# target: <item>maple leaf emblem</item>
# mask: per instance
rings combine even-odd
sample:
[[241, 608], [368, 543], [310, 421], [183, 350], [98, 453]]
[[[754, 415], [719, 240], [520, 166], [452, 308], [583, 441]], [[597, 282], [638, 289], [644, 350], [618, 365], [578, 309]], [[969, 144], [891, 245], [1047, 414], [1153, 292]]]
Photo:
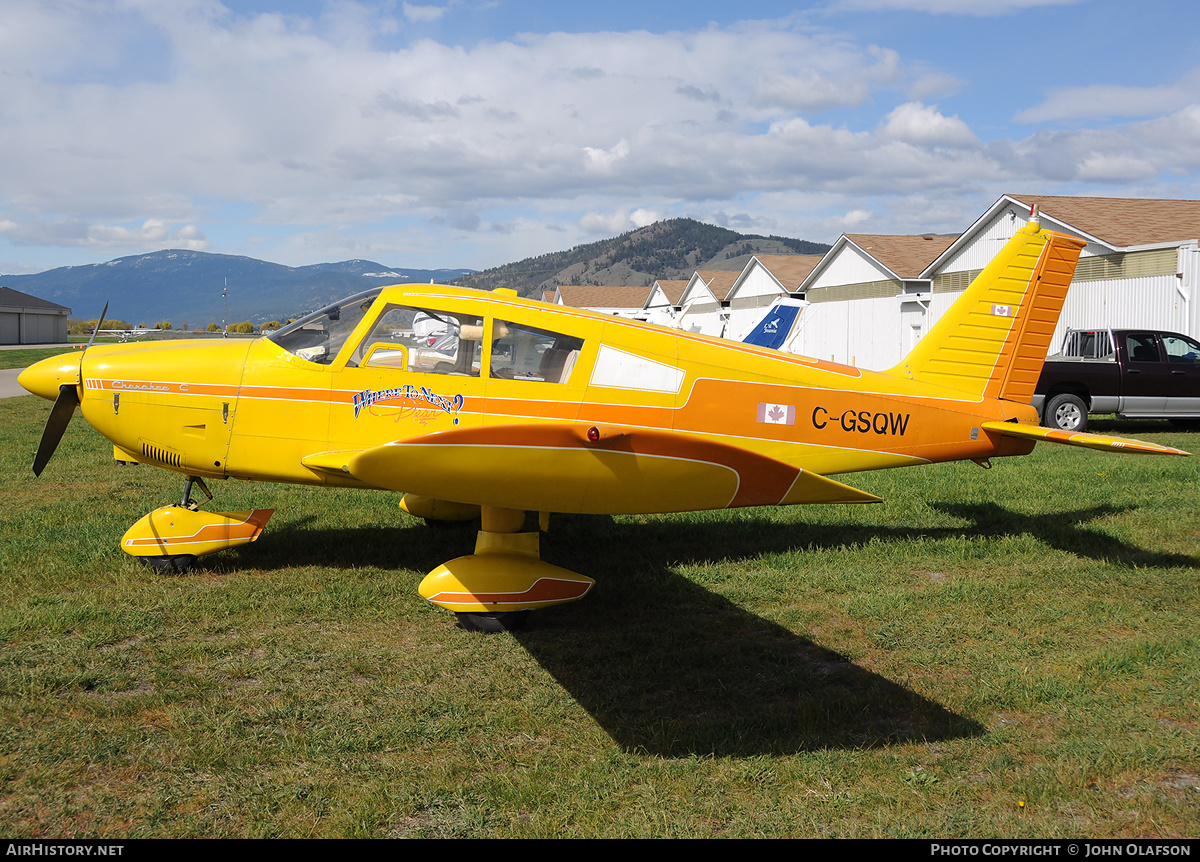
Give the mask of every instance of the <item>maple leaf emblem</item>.
[[779, 422], [786, 416], [786, 412], [781, 409], [778, 405], [773, 405], [771, 409], [767, 414], [770, 419], [774, 422]]

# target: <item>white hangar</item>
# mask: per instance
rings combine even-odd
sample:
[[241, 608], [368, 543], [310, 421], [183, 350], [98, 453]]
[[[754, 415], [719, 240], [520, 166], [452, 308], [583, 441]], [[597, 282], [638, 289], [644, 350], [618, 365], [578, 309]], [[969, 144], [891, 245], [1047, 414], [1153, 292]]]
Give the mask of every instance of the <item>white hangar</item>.
[[71, 309], [6, 287], [0, 287], [0, 344], [31, 344], [64, 343], [68, 341], [68, 319]]
[[678, 324], [683, 329], [740, 340], [746, 336], [763, 315], [766, 308], [781, 296], [795, 296], [805, 278], [822, 259], [821, 255], [778, 255], [756, 254], [748, 261], [741, 271], [696, 271], [681, 296]]
[[1066, 328], [1152, 328], [1200, 336], [1200, 201], [1021, 195], [1004, 195], [960, 236], [893, 236], [843, 235], [798, 288], [810, 304], [792, 349], [798, 353], [874, 369], [892, 368], [930, 328], [1013, 234], [1027, 221], [1032, 205], [1038, 205], [1043, 226], [1087, 240], [1051, 348], [1056, 351]]

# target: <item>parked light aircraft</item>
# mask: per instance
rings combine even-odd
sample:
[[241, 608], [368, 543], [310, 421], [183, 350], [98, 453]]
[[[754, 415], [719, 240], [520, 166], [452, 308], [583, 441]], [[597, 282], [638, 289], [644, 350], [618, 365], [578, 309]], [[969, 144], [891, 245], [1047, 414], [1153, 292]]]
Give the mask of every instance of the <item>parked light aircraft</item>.
[[465, 626], [494, 630], [515, 624], [529, 610], [582, 598], [594, 581], [540, 560], [538, 530], [524, 528], [529, 512], [548, 530], [549, 513], [631, 514], [806, 503], [869, 503], [879, 498], [829, 477], [846, 473], [968, 459], [987, 466], [992, 457], [1027, 454], [1038, 440], [1126, 452], [1188, 454], [1155, 444], [1041, 428], [1030, 402], [1083, 241], [1041, 229], [1035, 218], [1024, 226], [900, 365], [881, 373], [662, 327], [521, 299], [511, 290], [482, 291], [433, 285], [393, 286], [356, 295], [258, 339], [91, 346], [83, 352], [43, 360], [19, 376], [27, 390], [56, 401], [34, 463], [40, 474], [78, 405], [89, 423], [113, 442], [115, 458], [166, 467], [187, 477], [182, 501], [148, 514], [123, 537], [122, 548], [161, 567], [180, 568], [198, 555], [257, 539], [271, 511], [209, 513], [190, 500], [192, 487], [207, 480], [229, 478], [399, 491], [403, 510], [432, 521], [481, 518], [474, 553], [438, 566], [420, 585], [423, 597], [459, 614]]

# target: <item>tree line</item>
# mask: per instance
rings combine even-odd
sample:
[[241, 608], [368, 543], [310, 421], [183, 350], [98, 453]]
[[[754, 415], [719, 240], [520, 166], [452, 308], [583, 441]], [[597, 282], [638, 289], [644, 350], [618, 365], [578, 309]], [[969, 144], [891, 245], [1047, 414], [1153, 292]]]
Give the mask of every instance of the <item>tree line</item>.
[[[177, 330], [170, 321], [159, 321], [150, 326], [142, 322], [135, 326], [127, 321], [116, 319], [104, 319], [103, 330], [118, 330], [173, 331], [184, 332], [188, 331], [223, 332], [222, 327], [214, 322], [198, 329], [189, 330], [188, 324], [185, 320]], [[229, 333], [240, 334], [252, 334], [256, 332], [267, 332], [279, 329], [283, 324], [279, 321], [269, 321], [257, 327], [250, 321], [228, 324], [223, 330]], [[96, 328], [99, 322], [97, 318], [88, 319], [68, 318], [68, 333], [72, 335], [90, 335]]]

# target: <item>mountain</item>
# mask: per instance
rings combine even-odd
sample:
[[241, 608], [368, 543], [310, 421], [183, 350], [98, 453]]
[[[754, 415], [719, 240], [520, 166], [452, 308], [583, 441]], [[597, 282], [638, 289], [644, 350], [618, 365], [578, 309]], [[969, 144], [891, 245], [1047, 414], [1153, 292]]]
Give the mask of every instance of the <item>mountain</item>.
[[516, 289], [522, 296], [540, 297], [542, 289], [553, 289], [557, 284], [650, 285], [657, 279], [688, 279], [696, 269], [741, 270], [752, 254], [822, 254], [830, 249], [829, 245], [802, 240], [774, 236], [744, 235], [731, 230], [684, 218], [658, 222], [613, 238], [575, 247], [567, 251], [551, 253], [471, 274], [458, 279], [457, 284], [488, 290], [500, 287]]
[[[153, 326], [159, 320], [194, 329], [216, 322], [285, 320], [366, 289], [400, 282], [426, 283], [432, 280], [489, 290], [498, 287], [515, 288], [521, 295], [541, 297], [540, 290], [562, 284], [650, 285], [656, 279], [687, 279], [695, 269], [742, 269], [750, 254], [818, 254], [830, 246], [791, 238], [749, 235], [683, 218], [659, 222], [616, 237], [478, 272], [464, 269], [408, 269], [360, 259], [292, 268], [243, 256], [172, 250], [118, 258], [101, 264], [63, 267], [32, 275], [0, 275], [0, 285], [72, 308], [75, 318], [97, 318], [105, 302], [109, 302], [108, 318]], [[228, 283], [228, 312], [221, 293]]]
[[[256, 323], [295, 316], [371, 287], [402, 282], [450, 282], [472, 271], [463, 269], [430, 270], [390, 267], [373, 261], [359, 260], [291, 267], [246, 257], [179, 250], [166, 250], [148, 254], [117, 258], [106, 263], [58, 268], [33, 275], [1, 275], [0, 284], [72, 308], [74, 316], [86, 319], [97, 317], [105, 302], [110, 302], [108, 318], [152, 325], [164, 319], [179, 327], [186, 321], [193, 330], [210, 322], [251, 320]], [[228, 283], [228, 313], [221, 293]]]

